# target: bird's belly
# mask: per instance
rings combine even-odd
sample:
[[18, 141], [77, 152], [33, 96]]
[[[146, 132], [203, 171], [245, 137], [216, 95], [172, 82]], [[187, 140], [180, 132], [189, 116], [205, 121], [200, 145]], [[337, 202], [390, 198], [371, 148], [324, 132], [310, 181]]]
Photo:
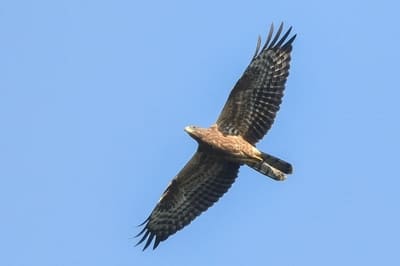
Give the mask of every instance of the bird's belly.
[[251, 157], [257, 157], [258, 150], [256, 148], [239, 136], [224, 136], [220, 138], [211, 139], [207, 141], [209, 145], [213, 147], [213, 148], [226, 154], [233, 159], [245, 159]]

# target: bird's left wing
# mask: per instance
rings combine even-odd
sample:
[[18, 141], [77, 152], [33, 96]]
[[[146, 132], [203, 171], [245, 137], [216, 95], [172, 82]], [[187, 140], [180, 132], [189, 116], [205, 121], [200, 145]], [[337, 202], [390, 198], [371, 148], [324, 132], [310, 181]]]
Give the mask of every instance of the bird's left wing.
[[160, 242], [165, 240], [170, 236], [187, 225], [199, 215], [215, 203], [231, 186], [238, 174], [239, 164], [226, 161], [212, 153], [204, 152], [199, 149], [192, 158], [170, 183], [165, 191], [162, 195], [158, 203], [147, 220], [143, 223], [144, 228], [137, 236], [144, 234], [138, 244], [146, 240], [143, 250], [147, 248], [155, 237], [153, 248], [154, 250]]
[[297, 35], [293, 36], [287, 41], [291, 28], [280, 38], [283, 26], [282, 23], [273, 38], [273, 27], [272, 25], [265, 44], [259, 53], [260, 42], [259, 38], [255, 54], [250, 64], [231, 92], [225, 105], [217, 121], [218, 129], [228, 135], [240, 135], [249, 142], [254, 144], [265, 135], [269, 128], [271, 127], [282, 100], [286, 80], [289, 73], [290, 53], [292, 49], [292, 43]]

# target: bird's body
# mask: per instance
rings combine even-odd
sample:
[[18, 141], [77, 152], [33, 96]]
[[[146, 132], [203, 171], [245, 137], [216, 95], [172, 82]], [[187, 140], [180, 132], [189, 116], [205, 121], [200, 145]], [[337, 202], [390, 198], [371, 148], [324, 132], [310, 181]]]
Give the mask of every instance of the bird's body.
[[254, 146], [249, 143], [245, 140], [239, 135], [224, 135], [218, 128], [216, 124], [215, 124], [208, 128], [202, 128], [190, 126], [186, 127], [185, 131], [202, 145], [206, 146], [210, 149], [214, 149], [214, 152], [219, 152], [224, 157], [228, 160], [233, 162], [244, 163], [249, 160], [262, 160], [261, 156], [261, 152]]
[[239, 135], [233, 135], [223, 134], [218, 128], [218, 124], [214, 124], [208, 128], [203, 128], [192, 126], [185, 127], [185, 131], [198, 142], [202, 150], [217, 154], [219, 157], [231, 162], [241, 164], [239, 165], [245, 164], [266, 175], [276, 180], [284, 180], [286, 176], [284, 175], [292, 172], [291, 166], [277, 158], [274, 159], [287, 164], [283, 170], [273, 167], [271, 161], [271, 155], [268, 155], [258, 150], [255, 146], [251, 144]]
[[154, 209], [146, 221], [143, 229], [138, 235], [144, 234], [138, 244], [146, 240], [144, 248], [145, 250], [155, 238], [153, 249], [157, 247], [159, 243], [187, 225], [199, 215], [215, 203], [230, 187], [236, 179], [240, 166], [246, 165], [265, 175], [277, 180], [284, 180], [287, 174], [292, 173], [292, 165], [282, 160], [259, 150], [254, 146], [266, 133], [272, 125], [282, 99], [289, 68], [290, 54], [296, 34], [287, 41], [291, 28], [280, 38], [283, 27], [282, 23], [274, 37], [272, 25], [265, 45], [260, 49], [260, 38], [257, 44], [256, 52], [247, 68], [232, 90], [224, 107], [215, 124], [208, 128], [203, 128], [192, 126], [185, 127], [185, 131], [199, 143], [198, 148], [194, 155], [178, 174], [171, 181]]

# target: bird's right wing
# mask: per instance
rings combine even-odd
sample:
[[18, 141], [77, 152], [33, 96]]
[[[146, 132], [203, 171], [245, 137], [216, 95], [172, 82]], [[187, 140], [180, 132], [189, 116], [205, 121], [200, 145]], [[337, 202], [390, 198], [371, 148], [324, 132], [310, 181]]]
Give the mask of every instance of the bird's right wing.
[[283, 27], [282, 23], [273, 37], [273, 25], [271, 28], [265, 44], [260, 52], [261, 39], [259, 39], [254, 57], [242, 76], [238, 81], [231, 92], [225, 105], [217, 121], [218, 129], [228, 135], [240, 135], [249, 142], [253, 144], [262, 138], [273, 124], [276, 114], [279, 109], [282, 100], [285, 83], [289, 73], [290, 59], [290, 55], [292, 48], [292, 44], [296, 36], [295, 34], [287, 41], [291, 31], [290, 27], [282, 37], [280, 37]]
[[226, 161], [212, 153], [204, 152], [199, 149], [192, 158], [170, 183], [165, 191], [162, 195], [158, 203], [147, 220], [142, 224], [145, 224], [143, 229], [137, 236], [144, 234], [138, 244], [146, 240], [143, 250], [147, 248], [155, 237], [153, 248], [154, 250], [160, 242], [165, 240], [170, 236], [187, 225], [199, 215], [215, 203], [231, 186], [238, 174], [239, 164]]

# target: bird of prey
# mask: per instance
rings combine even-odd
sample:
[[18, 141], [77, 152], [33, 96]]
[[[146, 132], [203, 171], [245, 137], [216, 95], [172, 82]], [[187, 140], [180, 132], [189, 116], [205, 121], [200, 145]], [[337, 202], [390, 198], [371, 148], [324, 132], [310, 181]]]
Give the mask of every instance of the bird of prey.
[[249, 65], [232, 90], [216, 122], [208, 128], [202, 128], [195, 126], [187, 126], [184, 130], [198, 142], [198, 148], [194, 155], [184, 167], [171, 181], [148, 218], [140, 225], [145, 227], [137, 236], [143, 235], [137, 246], [145, 241], [143, 251], [154, 241], [153, 249], [170, 236], [187, 225], [216, 202], [231, 186], [237, 176], [240, 166], [246, 165], [269, 177], [279, 181], [285, 179], [287, 174], [293, 173], [291, 164], [257, 149], [255, 145], [267, 132], [272, 125], [282, 100], [285, 83], [289, 73], [290, 54], [295, 35], [288, 39], [291, 31], [291, 27], [281, 36], [283, 25], [282, 23], [274, 36], [272, 23], [265, 45], [261, 48], [261, 40], [259, 36], [255, 53]]

